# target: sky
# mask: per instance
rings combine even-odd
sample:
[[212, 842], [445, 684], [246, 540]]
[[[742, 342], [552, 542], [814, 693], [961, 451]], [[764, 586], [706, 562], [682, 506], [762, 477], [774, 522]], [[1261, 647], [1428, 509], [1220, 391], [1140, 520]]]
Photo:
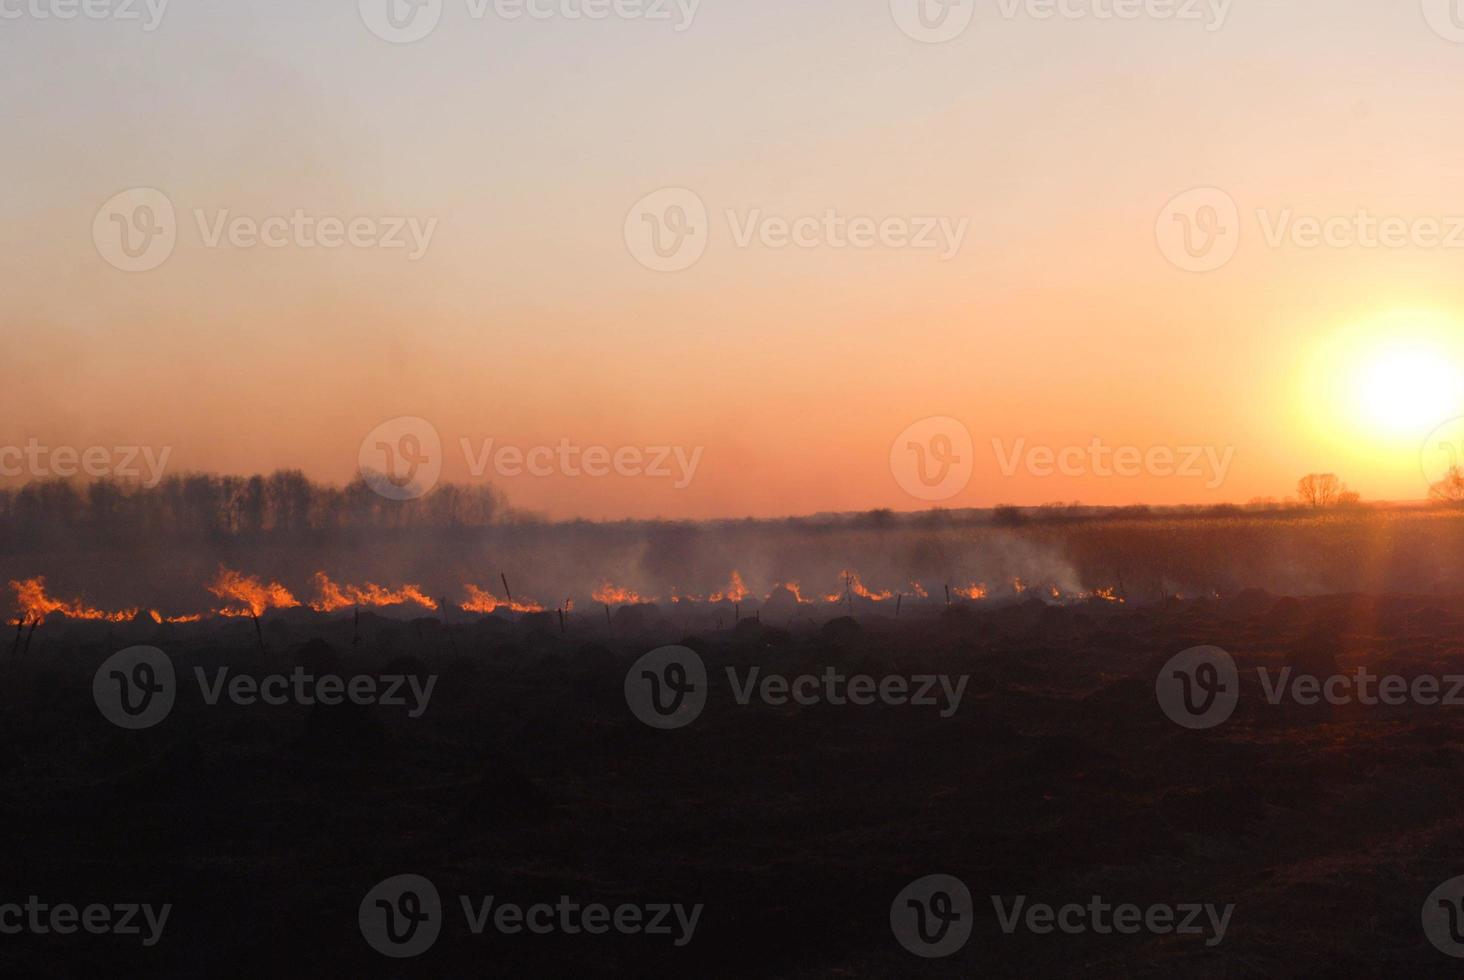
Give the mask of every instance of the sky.
[[[303, 4], [89, 0], [88, 17], [64, 0], [1, 0], [0, 307], [7, 377], [0, 387], [0, 469], [8, 483], [55, 473], [57, 460], [5, 470], [4, 447], [70, 447], [167, 451], [168, 471], [261, 472], [289, 466], [343, 484], [369, 460], [419, 459], [434, 479], [495, 482], [517, 506], [559, 518], [768, 516], [885, 507], [1234, 502], [1289, 495], [1303, 473], [1333, 470], [1368, 499], [1421, 499], [1445, 446], [1463, 445], [1464, 291], [1463, 13], [1435, 0], [1148, 1], [966, 0], [920, 13], [913, 0], [703, 0], [694, 7], [629, 0], [613, 3], [535, 0], [537, 16], [509, 17], [517, 0], [398, 2], [396, 24], [430, 31], [407, 43], [379, 0]], [[591, 446], [620, 463], [585, 466]], [[277, 216], [266, 244], [250, 229]]]

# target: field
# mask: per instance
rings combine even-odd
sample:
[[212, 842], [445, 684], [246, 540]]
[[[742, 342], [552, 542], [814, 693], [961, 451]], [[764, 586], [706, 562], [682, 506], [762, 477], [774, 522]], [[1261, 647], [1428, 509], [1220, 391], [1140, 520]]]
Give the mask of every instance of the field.
[[[162, 626], [146, 618], [94, 623], [53, 615], [4, 660], [1, 823], [10, 842], [5, 901], [173, 905], [161, 937], [22, 935], [0, 944], [5, 975], [287, 976], [682, 975], [733, 976], [1443, 976], [1454, 966], [1426, 937], [1419, 917], [1433, 889], [1463, 872], [1464, 705], [1271, 704], [1260, 674], [1464, 676], [1461, 607], [1458, 516], [1423, 512], [1330, 518], [1088, 521], [1024, 527], [707, 527], [676, 531], [586, 526], [556, 554], [552, 526], [501, 531], [494, 560], [532, 553], [545, 570], [575, 551], [624, 560], [616, 579], [650, 592], [672, 546], [693, 548], [706, 574], [741, 547], [745, 580], [817, 575], [855, 566], [874, 591], [926, 576], [928, 599], [843, 598], [788, 607], [752, 594], [739, 603], [577, 605], [563, 625], [553, 607], [542, 613], [265, 610], [258, 633], [249, 617]], [[471, 931], [459, 900], [701, 907], [688, 942], [674, 934]], [[207, 702], [217, 670], [259, 679], [301, 668], [313, 676], [411, 678], [432, 695], [417, 718], [408, 706]], [[1001, 927], [1019, 895], [1029, 903], [1232, 906], [1222, 936], [1146, 929], [1129, 934]], [[739, 696], [755, 667], [761, 676], [965, 677], [958, 704], [817, 703]], [[359, 909], [377, 883], [407, 873], [430, 879], [442, 898], [441, 934], [420, 957], [387, 960], [363, 938]], [[176, 704], [157, 725], [129, 731], [103, 717], [92, 681], [108, 657], [140, 643], [164, 651], [177, 671]], [[909, 883], [932, 873], [958, 878], [971, 893], [969, 942], [945, 959], [912, 956], [891, 933], [891, 905]], [[1205, 644], [1226, 649], [1239, 669], [1239, 703], [1222, 725], [1191, 730], [1167, 718], [1155, 692], [1170, 657]], [[708, 670], [704, 710], [684, 727], [657, 731], [628, 706], [625, 681], [643, 653], [670, 643], [693, 650]], [[231, 561], [269, 578], [305, 563], [278, 547], [190, 557], [187, 569]], [[156, 556], [119, 602], [183, 606], [186, 591], [144, 593], [172, 580]], [[989, 579], [991, 597], [944, 602], [942, 570], [956, 581]], [[372, 575], [361, 552], [318, 561]], [[1125, 602], [1081, 594], [1122, 580]], [[805, 555], [762, 569], [758, 555]]]

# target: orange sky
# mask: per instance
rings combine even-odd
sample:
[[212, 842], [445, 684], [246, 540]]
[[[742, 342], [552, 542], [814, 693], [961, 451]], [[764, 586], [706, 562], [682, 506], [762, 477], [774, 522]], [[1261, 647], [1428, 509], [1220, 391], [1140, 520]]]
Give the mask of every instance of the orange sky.
[[[646, 477], [496, 479], [516, 505], [561, 517], [770, 515], [877, 507], [922, 508], [891, 469], [891, 444], [913, 423], [934, 416], [958, 418], [973, 439], [970, 480], [940, 502], [949, 507], [1073, 500], [1098, 504], [1238, 501], [1287, 494], [1303, 472], [1332, 468], [1368, 498], [1421, 498], [1420, 448], [1436, 426], [1460, 415], [1464, 288], [1457, 248], [1267, 241], [1279, 216], [1438, 218], [1464, 213], [1454, 177], [1464, 154], [1458, 70], [1464, 47], [1436, 35], [1412, 5], [1301, 1], [1232, 9], [1225, 25], [1001, 17], [993, 1], [961, 37], [933, 46], [903, 35], [886, 4], [716, 5], [706, 0], [689, 29], [633, 21], [475, 23], [449, 4], [447, 29], [409, 46], [385, 43], [365, 29], [350, 3], [328, 13], [272, 2], [244, 11], [176, 9], [150, 34], [118, 24], [13, 23], [0, 73], [7, 89], [8, 179], [0, 189], [0, 310], [4, 311], [7, 377], [0, 389], [0, 445], [169, 446], [171, 468], [247, 472], [295, 465], [322, 479], [349, 480], [368, 432], [398, 415], [429, 419], [444, 441], [444, 477], [471, 478], [458, 442], [700, 449], [691, 484]], [[209, 246], [207, 228], [227, 215], [435, 220], [430, 247], [414, 262], [401, 249]], [[846, 217], [967, 222], [955, 256], [907, 247], [740, 247], [736, 230], [753, 216], [790, 220], [833, 212]], [[1002, 472], [1006, 448], [1089, 446], [1233, 449], [1223, 478]], [[129, 274], [107, 264], [92, 234], [99, 207], [121, 191], [157, 187], [176, 209], [177, 247], [157, 269]], [[1220, 187], [1238, 206], [1238, 254], [1210, 273], [1177, 269], [1156, 243], [1156, 224], [1174, 196], [1195, 187]], [[690, 269], [655, 273], [626, 245], [627, 214], [659, 188], [690, 188], [707, 207], [708, 247]], [[1397, 360], [1405, 377], [1377, 382], [1366, 367], [1401, 347], [1429, 352]], [[1368, 409], [1369, 398], [1414, 399], [1421, 384], [1442, 392], [1400, 414]]]

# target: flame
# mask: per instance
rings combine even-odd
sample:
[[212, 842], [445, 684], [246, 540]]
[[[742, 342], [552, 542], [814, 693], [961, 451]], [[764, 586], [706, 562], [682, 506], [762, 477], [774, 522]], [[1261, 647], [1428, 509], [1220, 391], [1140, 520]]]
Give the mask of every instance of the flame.
[[983, 600], [989, 597], [989, 590], [983, 582], [982, 584], [973, 584], [965, 588], [956, 587], [952, 589], [952, 593], [959, 597], [971, 600]]
[[618, 587], [607, 581], [593, 593], [593, 598], [598, 602], [605, 605], [636, 605], [654, 601], [643, 597], [632, 590]]
[[326, 613], [357, 605], [378, 608], [412, 604], [434, 611], [438, 609], [437, 601], [427, 596], [416, 585], [405, 585], [395, 591], [370, 582], [363, 587], [351, 585], [337, 585], [323, 572], [317, 572], [314, 578], [318, 598], [310, 603], [310, 607], [317, 612]]
[[[490, 592], [472, 583], [463, 585], [469, 599], [460, 605], [464, 611], [486, 615], [491, 614], [501, 607], [517, 613], [542, 612], [543, 606], [530, 600], [506, 602], [499, 599]], [[567, 606], [572, 609], [572, 602]]]
[[708, 597], [709, 602], [720, 602], [724, 601], [739, 603], [749, 595], [749, 591], [746, 587], [738, 571], [733, 569], [728, 587], [725, 592], [719, 591]]
[[203, 618], [202, 614], [196, 614], [176, 616], [165, 616], [156, 609], [153, 609], [148, 611], [150, 617], [156, 624], [184, 624], [201, 622]]
[[1125, 600], [1117, 594], [1117, 588], [1109, 586], [1097, 589], [1093, 593], [1086, 594], [1086, 598], [1109, 602], [1122, 604]]
[[43, 623], [48, 615], [61, 614], [73, 619], [94, 621], [123, 622], [131, 620], [140, 611], [136, 608], [127, 610], [111, 612], [87, 606], [79, 600], [68, 602], [52, 598], [46, 593], [44, 576], [20, 581], [11, 581], [10, 586], [16, 592], [17, 602], [25, 622]]
[[877, 602], [884, 601], [894, 597], [894, 592], [887, 590], [876, 593], [865, 587], [857, 573], [846, 571], [844, 575], [850, 590], [854, 595]]
[[928, 598], [928, 592], [919, 582], [911, 581], [909, 584], [914, 595], [919, 598]]
[[1013, 579], [1012, 586], [1014, 591], [1018, 594], [1022, 594], [1027, 591], [1028, 587], [1019, 576]]
[[229, 607], [218, 610], [219, 615], [226, 617], [260, 616], [271, 608], [280, 609], [297, 608], [300, 604], [287, 589], [275, 582], [265, 585], [258, 579], [221, 566], [216, 579], [205, 588], [219, 598], [242, 603], [243, 607]]
[[807, 599], [802, 595], [801, 590], [800, 583], [795, 581], [779, 583], [769, 594], [769, 599], [781, 589], [786, 591], [793, 596], [797, 604], [810, 604], [815, 600]]

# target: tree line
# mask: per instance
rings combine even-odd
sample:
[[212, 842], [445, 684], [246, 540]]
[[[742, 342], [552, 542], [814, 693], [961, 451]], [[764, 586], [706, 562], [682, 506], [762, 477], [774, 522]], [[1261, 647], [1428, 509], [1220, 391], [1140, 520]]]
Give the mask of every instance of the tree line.
[[9, 550], [54, 540], [83, 538], [98, 543], [130, 543], [159, 539], [222, 540], [335, 531], [482, 527], [507, 519], [510, 513], [500, 492], [489, 484], [440, 484], [419, 500], [399, 502], [380, 497], [359, 477], [343, 487], [314, 482], [297, 470], [281, 470], [268, 475], [242, 476], [187, 474], [167, 476], [152, 488], [109, 479], [85, 484], [59, 479], [31, 482], [14, 489], [0, 488], [0, 540]]

